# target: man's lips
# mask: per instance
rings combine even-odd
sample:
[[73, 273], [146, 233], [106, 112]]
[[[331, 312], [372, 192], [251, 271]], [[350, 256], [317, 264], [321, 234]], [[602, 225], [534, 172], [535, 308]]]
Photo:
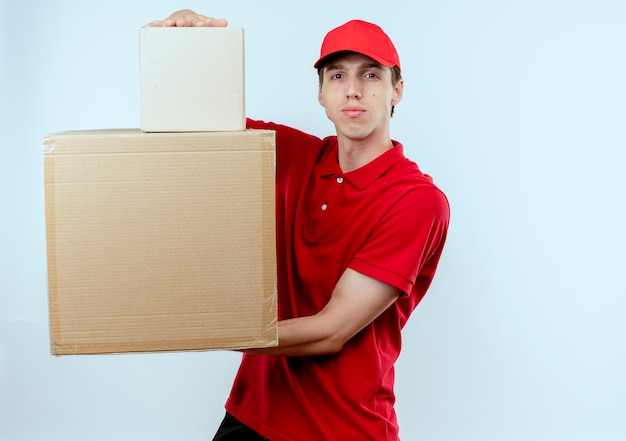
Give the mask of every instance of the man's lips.
[[358, 107], [346, 107], [341, 110], [343, 114], [351, 118], [359, 117], [360, 116], [364, 113], [365, 113], [365, 109]]

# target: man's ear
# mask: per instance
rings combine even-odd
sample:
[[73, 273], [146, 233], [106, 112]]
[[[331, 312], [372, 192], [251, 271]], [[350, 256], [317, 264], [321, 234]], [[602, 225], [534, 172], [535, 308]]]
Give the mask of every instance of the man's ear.
[[396, 105], [402, 100], [403, 94], [403, 89], [404, 83], [403, 79], [399, 79], [394, 87], [394, 91], [391, 103], [393, 107], [394, 106]]
[[320, 85], [318, 89], [318, 101], [322, 107], [325, 107], [325, 102], [322, 93], [322, 86]]

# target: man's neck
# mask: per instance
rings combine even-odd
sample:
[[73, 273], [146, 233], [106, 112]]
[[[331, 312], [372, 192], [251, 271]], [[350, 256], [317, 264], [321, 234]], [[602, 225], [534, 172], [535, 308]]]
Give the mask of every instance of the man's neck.
[[393, 147], [390, 137], [382, 137], [371, 139], [356, 140], [343, 137], [338, 134], [338, 160], [341, 170], [345, 173], [355, 170], [369, 163]]

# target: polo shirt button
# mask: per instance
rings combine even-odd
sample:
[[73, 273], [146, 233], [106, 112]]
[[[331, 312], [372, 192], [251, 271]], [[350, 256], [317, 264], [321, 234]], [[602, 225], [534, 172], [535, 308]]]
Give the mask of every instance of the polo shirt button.
[[340, 184], [343, 183], [344, 179], [343, 177], [337, 177], [336, 180], [336, 182]]
[[327, 204], [323, 204], [321, 207], [322, 210], [325, 211], [327, 210], [328, 206]]

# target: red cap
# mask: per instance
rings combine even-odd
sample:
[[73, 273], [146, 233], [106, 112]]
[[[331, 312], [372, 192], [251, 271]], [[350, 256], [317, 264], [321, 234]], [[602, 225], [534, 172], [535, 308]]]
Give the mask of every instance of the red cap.
[[326, 58], [331, 55], [340, 52], [346, 51], [359, 53], [367, 56], [384, 66], [389, 67], [397, 66], [400, 70], [400, 61], [396, 50], [390, 39], [380, 27], [374, 24], [359, 20], [352, 20], [330, 31], [325, 37], [321, 47], [320, 57], [313, 66], [317, 69], [322, 67]]

